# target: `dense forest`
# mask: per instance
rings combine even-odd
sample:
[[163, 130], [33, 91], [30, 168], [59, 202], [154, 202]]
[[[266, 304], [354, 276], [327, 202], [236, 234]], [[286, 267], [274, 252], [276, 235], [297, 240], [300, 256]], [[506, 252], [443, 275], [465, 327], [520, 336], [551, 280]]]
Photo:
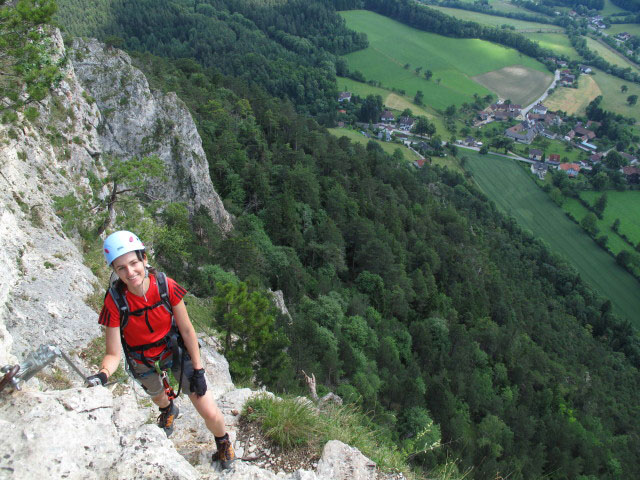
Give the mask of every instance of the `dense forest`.
[[[640, 338], [629, 322], [616, 318], [609, 302], [592, 291], [569, 265], [503, 214], [464, 176], [432, 165], [415, 171], [398, 151], [390, 157], [372, 142], [365, 147], [330, 135], [310, 113], [336, 107], [332, 58], [367, 41], [347, 30], [327, 2], [281, 2], [148, 2], [142, 0], [118, 3], [123, 12], [93, 10], [104, 18], [119, 19], [97, 34], [119, 36], [127, 47], [139, 50], [134, 59], [155, 88], [176, 92], [190, 108], [202, 137], [214, 185], [236, 218], [234, 231], [224, 238], [205, 214], [190, 216], [179, 204], [154, 214], [169, 229], [173, 242], [154, 242], [154, 251], [163, 268], [201, 297], [215, 295], [237, 280], [254, 292], [269, 288], [283, 290], [292, 321], [279, 320], [278, 329], [258, 347], [252, 364], [257, 380], [282, 391], [300, 389], [300, 372], [315, 373], [323, 391], [331, 390], [368, 410], [415, 463], [428, 469], [451, 457], [459, 461], [461, 470], [472, 467], [470, 478], [624, 479], [640, 477], [640, 403]], [[426, 449], [423, 436], [432, 418], [438, 426], [443, 447]], [[323, 25], [299, 13], [316, 9], [328, 15]], [[345, 41], [322, 40], [327, 28], [339, 32]], [[248, 375], [241, 361], [231, 365], [236, 377]], [[293, 85], [303, 86], [304, 94], [293, 94]], [[60, 0], [62, 10], [77, 2]], [[386, 2], [410, 9], [408, 2]], [[278, 24], [280, 14], [292, 21]]]

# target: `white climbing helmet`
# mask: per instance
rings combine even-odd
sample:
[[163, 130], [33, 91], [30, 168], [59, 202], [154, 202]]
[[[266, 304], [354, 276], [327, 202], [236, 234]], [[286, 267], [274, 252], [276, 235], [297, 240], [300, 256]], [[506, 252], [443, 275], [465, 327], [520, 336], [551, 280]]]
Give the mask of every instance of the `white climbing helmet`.
[[115, 232], [108, 236], [104, 241], [103, 250], [107, 265], [110, 266], [115, 259], [129, 252], [140, 250], [145, 251], [145, 246], [136, 235], [131, 232], [122, 230]]

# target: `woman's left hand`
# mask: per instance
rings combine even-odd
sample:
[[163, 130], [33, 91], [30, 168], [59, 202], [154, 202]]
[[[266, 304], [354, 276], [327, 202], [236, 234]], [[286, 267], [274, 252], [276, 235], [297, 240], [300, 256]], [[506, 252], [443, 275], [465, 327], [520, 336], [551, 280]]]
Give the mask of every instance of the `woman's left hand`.
[[202, 397], [207, 392], [207, 387], [205, 373], [205, 369], [195, 369], [189, 380], [190, 382], [190, 389], [192, 393], [196, 393], [198, 397]]

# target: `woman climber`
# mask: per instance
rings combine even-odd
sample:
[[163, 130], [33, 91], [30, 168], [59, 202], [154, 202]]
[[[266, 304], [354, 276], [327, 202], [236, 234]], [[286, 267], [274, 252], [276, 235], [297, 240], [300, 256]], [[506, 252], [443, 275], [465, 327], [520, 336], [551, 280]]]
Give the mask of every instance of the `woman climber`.
[[234, 451], [225, 428], [224, 418], [207, 387], [204, 370], [202, 366], [197, 336], [189, 317], [183, 300], [186, 290], [162, 273], [149, 266], [144, 245], [135, 234], [127, 231], [118, 231], [108, 236], [104, 243], [104, 254], [107, 263], [113, 270], [118, 279], [110, 287], [99, 317], [99, 323], [106, 327], [106, 353], [103, 358], [99, 372], [87, 379], [90, 384], [106, 384], [109, 377], [118, 367], [123, 349], [129, 372], [141, 385], [160, 410], [158, 425], [169, 436], [173, 431], [174, 421], [180, 411], [173, 401], [175, 395], [167, 379], [167, 369], [171, 369], [180, 389], [184, 390], [209, 429], [214, 434], [217, 450], [213, 455], [213, 461], [220, 461], [222, 468], [229, 468], [235, 457]]

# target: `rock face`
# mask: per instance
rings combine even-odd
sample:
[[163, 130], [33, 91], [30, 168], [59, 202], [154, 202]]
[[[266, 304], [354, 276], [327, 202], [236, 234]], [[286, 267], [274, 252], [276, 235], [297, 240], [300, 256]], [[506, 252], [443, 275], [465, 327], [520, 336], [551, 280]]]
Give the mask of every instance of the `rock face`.
[[231, 217], [224, 207], [210, 180], [207, 160], [194, 122], [184, 103], [173, 93], [166, 94], [151, 90], [145, 76], [136, 68], [132, 66], [130, 57], [122, 51], [107, 47], [93, 39], [87, 41], [76, 39], [73, 45], [73, 65], [80, 83], [95, 100], [101, 114], [101, 122], [98, 131], [103, 154], [115, 156], [125, 159], [155, 154], [165, 162], [167, 179], [153, 188], [155, 196], [169, 200], [187, 202], [191, 212], [203, 207], [224, 232], [232, 228]]

